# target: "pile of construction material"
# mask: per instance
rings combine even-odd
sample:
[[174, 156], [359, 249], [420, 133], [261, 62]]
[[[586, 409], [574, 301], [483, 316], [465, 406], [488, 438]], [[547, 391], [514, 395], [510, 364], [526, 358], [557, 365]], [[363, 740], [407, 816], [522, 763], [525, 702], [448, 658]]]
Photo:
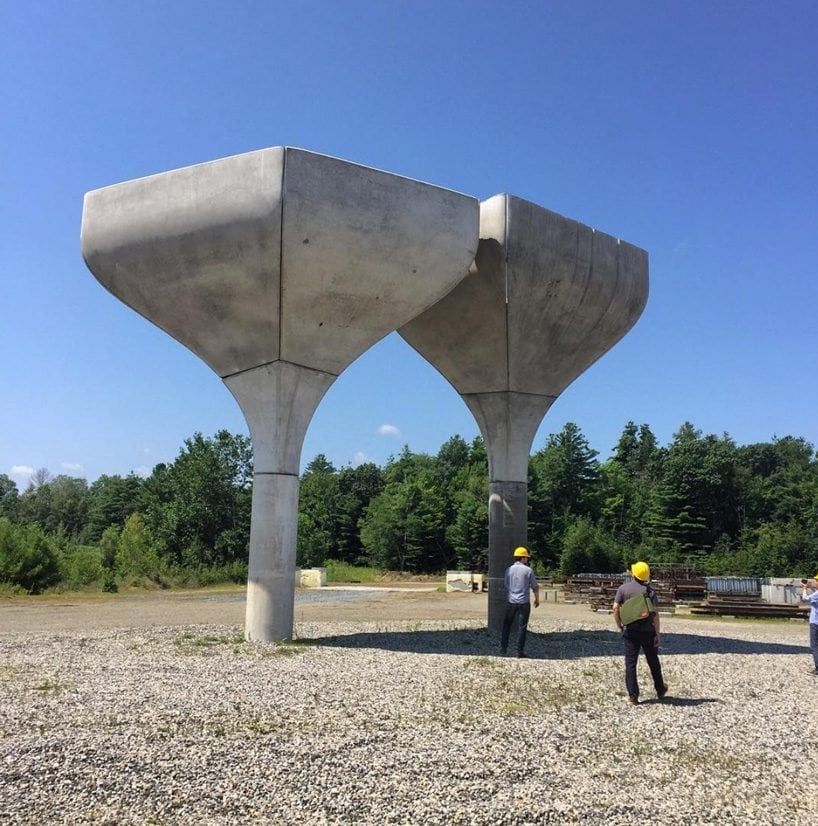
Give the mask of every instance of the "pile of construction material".
[[718, 615], [795, 618], [807, 618], [809, 611], [808, 607], [800, 602], [800, 581], [796, 579], [745, 577], [709, 577], [707, 581], [707, 595], [705, 601], [690, 610], [695, 614], [711, 614]]
[[[691, 613], [719, 615], [803, 618], [808, 616], [808, 607], [800, 602], [800, 580], [788, 578], [730, 577], [701, 577], [689, 566], [653, 565], [651, 585], [657, 593], [660, 612], [674, 613], [678, 604], [689, 604]], [[566, 602], [587, 602], [593, 611], [611, 609], [616, 590], [624, 582], [632, 578], [630, 574], [581, 573], [567, 579], [564, 592]]]
[[[651, 585], [657, 593], [660, 612], [674, 613], [677, 603], [699, 602], [704, 598], [706, 590], [705, 580], [697, 574], [692, 567], [681, 565], [653, 565]], [[592, 610], [610, 610], [616, 591], [620, 585], [633, 578], [629, 573], [612, 574], [608, 573], [579, 573], [568, 579], [565, 586], [565, 600], [575, 602], [588, 602]]]

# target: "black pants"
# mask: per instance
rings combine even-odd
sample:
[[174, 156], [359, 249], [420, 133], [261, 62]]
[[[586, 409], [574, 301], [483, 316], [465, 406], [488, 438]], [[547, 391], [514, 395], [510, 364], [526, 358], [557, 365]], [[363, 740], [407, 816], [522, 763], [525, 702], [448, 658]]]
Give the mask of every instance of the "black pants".
[[511, 628], [515, 619], [519, 614], [519, 632], [517, 646], [517, 653], [523, 653], [525, 645], [527, 633], [527, 627], [529, 620], [531, 608], [530, 602], [518, 604], [507, 603], [502, 630], [501, 649], [502, 653], [506, 653], [508, 645]]
[[664, 688], [664, 684], [661, 667], [655, 642], [656, 632], [651, 620], [644, 622], [638, 622], [626, 627], [623, 633], [625, 648], [626, 685], [629, 696], [635, 698], [639, 698], [639, 687], [637, 679], [637, 665], [640, 649], [644, 652], [653, 680], [655, 689], [659, 694]]
[[818, 624], [810, 623], [809, 627], [810, 629], [810, 645], [813, 657], [815, 670], [818, 672]]

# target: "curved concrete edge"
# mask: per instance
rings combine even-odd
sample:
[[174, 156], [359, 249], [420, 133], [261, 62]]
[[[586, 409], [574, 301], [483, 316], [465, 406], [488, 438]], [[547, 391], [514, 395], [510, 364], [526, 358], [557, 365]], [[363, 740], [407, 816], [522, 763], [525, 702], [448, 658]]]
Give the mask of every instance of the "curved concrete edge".
[[464, 394], [463, 398], [476, 420], [487, 446], [490, 481], [527, 483], [530, 449], [537, 430], [543, 418], [555, 400], [551, 397], [508, 392], [499, 393]]
[[306, 431], [320, 401], [335, 380], [337, 376], [284, 362], [278, 361], [223, 378], [224, 382], [242, 409], [252, 437], [255, 473], [278, 473], [298, 475], [302, 445]]
[[508, 305], [509, 390], [556, 396], [618, 342], [634, 325], [646, 304], [648, 288], [648, 260], [645, 252], [616, 238], [513, 196], [506, 196], [506, 245]]
[[222, 376], [279, 358], [279, 313], [280, 261], [284, 148], [275, 147], [180, 169], [92, 191], [85, 195], [80, 246], [87, 266], [105, 289], [190, 349]]

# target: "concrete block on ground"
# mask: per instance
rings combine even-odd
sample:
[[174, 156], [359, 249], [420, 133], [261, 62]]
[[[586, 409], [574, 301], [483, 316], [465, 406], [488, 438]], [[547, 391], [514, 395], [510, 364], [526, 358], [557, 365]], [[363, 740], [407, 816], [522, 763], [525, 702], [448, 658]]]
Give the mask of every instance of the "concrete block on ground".
[[296, 578], [296, 586], [304, 588], [314, 588], [325, 587], [327, 584], [327, 573], [326, 568], [318, 567], [320, 568], [301, 569], [297, 569]]

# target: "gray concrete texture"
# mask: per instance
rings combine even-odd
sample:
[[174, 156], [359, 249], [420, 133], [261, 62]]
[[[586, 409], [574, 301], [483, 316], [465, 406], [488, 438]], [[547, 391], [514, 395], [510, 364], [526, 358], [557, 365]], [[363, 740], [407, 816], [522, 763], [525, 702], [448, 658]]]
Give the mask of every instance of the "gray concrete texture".
[[246, 634], [252, 639], [290, 638], [292, 631], [292, 594], [295, 559], [299, 462], [304, 435], [319, 402], [339, 373], [368, 348], [446, 295], [464, 277], [477, 251], [479, 204], [473, 197], [300, 149], [276, 147], [214, 161], [89, 192], [84, 199], [81, 245], [88, 268], [111, 293], [193, 351], [221, 376], [245, 413], [254, 446], [254, 485]]
[[560, 393], [629, 331], [641, 314], [648, 298], [648, 259], [643, 250], [526, 201], [509, 195], [497, 195], [480, 204], [480, 242], [475, 264], [467, 278], [439, 302], [400, 329], [399, 333], [451, 383], [475, 416], [487, 446], [490, 478], [489, 529], [489, 628], [499, 630], [505, 608], [505, 591], [502, 576], [516, 546], [527, 544], [527, 473], [531, 444], [543, 417]]

